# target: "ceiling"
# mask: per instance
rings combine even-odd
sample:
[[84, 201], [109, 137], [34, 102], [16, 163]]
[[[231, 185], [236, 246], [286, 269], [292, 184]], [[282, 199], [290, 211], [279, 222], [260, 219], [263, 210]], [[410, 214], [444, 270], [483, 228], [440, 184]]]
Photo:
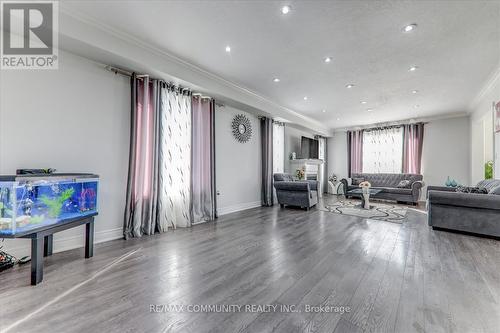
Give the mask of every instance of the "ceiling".
[[[338, 128], [414, 118], [465, 112], [493, 72], [498, 68], [500, 57], [500, 1], [216, 1], [68, 1], [63, 6], [85, 15], [174, 55], [297, 112], [317, 120], [331, 128]], [[416, 22], [418, 28], [409, 33], [402, 33], [403, 27]], [[293, 9], [286, 15], [281, 14], [280, 8], [287, 3]], [[415, 72], [407, 70], [414, 65], [419, 66]], [[333, 58], [330, 63], [323, 62], [326, 56]], [[344, 86], [351, 83], [356, 84], [350, 90]], [[273, 82], [273, 77], [279, 77], [280, 83]], [[224, 51], [228, 44], [232, 52]]]

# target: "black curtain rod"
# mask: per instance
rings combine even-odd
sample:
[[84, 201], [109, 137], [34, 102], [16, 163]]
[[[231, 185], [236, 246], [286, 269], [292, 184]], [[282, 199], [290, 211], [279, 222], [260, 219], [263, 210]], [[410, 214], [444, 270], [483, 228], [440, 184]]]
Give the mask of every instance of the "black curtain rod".
[[[140, 79], [146, 78], [150, 78], [152, 80], [156, 80], [161, 82], [165, 84], [167, 87], [183, 93], [187, 91], [188, 91], [192, 92], [190, 88], [183, 87], [175, 85], [174, 83], [168, 82], [162, 79], [151, 78], [149, 74], [136, 74], [136, 77]], [[104, 67], [106, 68], [105, 69], [114, 73], [129, 77], [132, 77], [133, 73], [123, 69], [116, 67], [108, 65]], [[203, 95], [200, 93], [192, 93], [193, 96], [202, 98], [203, 99], [214, 99], [210, 96]], [[223, 105], [219, 103], [219, 104], [215, 103], [218, 105], [222, 107]]]
[[427, 124], [430, 122], [417, 121], [419, 122], [405, 122], [400, 124], [386, 125], [387, 126], [382, 125], [374, 127], [368, 127], [364, 128], [360, 127], [353, 127], [346, 130], [348, 131], [356, 131], [354, 130], [370, 131], [377, 130], [395, 128], [402, 127], [409, 124]]
[[397, 125], [392, 125], [382, 126], [374, 127], [363, 129], [363, 130], [368, 132], [371, 131], [380, 130], [396, 128], [402, 127], [405, 125], [403, 124], [399, 124]]

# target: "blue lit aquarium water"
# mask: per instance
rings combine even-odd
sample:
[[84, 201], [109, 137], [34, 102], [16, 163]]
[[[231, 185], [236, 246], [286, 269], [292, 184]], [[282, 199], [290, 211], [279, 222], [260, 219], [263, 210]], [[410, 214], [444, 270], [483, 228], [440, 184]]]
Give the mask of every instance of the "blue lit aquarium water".
[[97, 175], [77, 174], [53, 174], [51, 175], [0, 176], [0, 236], [10, 237], [20, 234], [25, 234], [30, 231], [77, 218], [97, 214], [98, 192], [98, 179]]

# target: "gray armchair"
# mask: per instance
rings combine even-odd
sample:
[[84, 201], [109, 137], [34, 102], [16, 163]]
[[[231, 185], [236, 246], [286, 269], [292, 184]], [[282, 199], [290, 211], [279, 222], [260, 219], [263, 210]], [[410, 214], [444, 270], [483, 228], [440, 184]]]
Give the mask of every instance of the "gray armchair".
[[309, 180], [295, 181], [291, 175], [282, 173], [277, 173], [273, 175], [274, 181], [274, 188], [275, 186], [278, 202], [282, 208], [284, 205], [297, 206], [307, 210], [317, 204], [318, 200], [317, 189], [318, 191], [318, 182], [314, 180]]
[[479, 183], [477, 187], [483, 187], [488, 190], [488, 194], [466, 193], [458, 193], [455, 188], [436, 186], [428, 186], [428, 224], [434, 229], [440, 229], [453, 230], [496, 237], [500, 237], [500, 180], [487, 180]]

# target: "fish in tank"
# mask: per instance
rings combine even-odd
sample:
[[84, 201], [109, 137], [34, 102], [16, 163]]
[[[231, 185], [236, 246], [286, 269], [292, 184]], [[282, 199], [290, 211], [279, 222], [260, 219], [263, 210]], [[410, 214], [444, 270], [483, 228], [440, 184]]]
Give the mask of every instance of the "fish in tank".
[[88, 216], [96, 215], [98, 211], [98, 189], [99, 179], [97, 175], [91, 174], [41, 174], [35, 175], [0, 176], [0, 237], [14, 237], [21, 234], [26, 234], [37, 229]]

